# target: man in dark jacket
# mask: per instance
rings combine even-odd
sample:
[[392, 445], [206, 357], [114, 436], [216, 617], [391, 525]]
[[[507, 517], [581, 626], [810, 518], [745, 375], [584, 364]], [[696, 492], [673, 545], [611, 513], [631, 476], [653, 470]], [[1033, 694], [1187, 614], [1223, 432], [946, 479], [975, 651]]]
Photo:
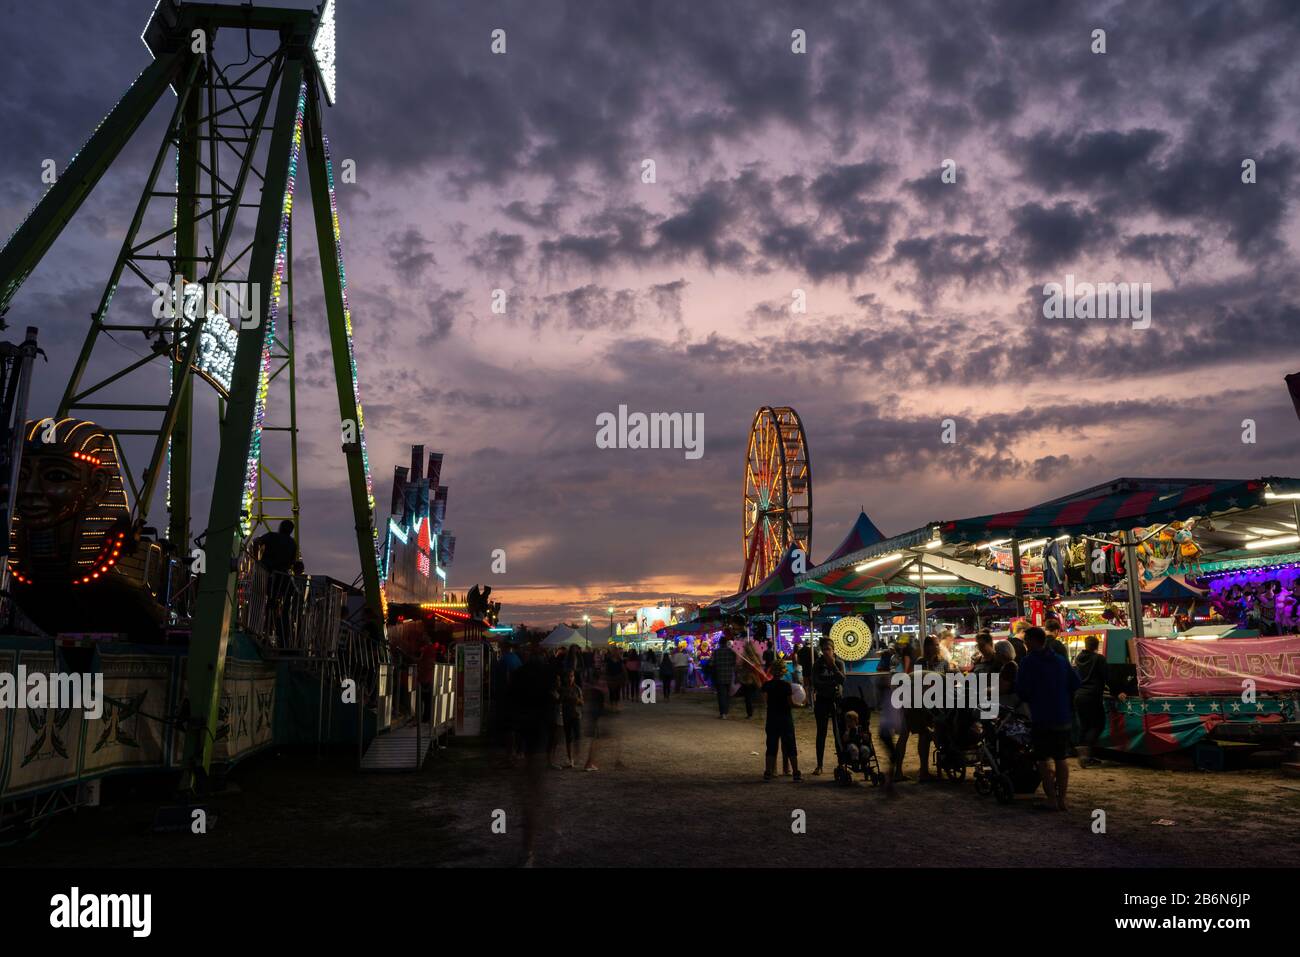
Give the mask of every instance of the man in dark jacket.
[[1031, 626], [1023, 631], [1028, 653], [1019, 663], [1015, 681], [1015, 691], [1022, 701], [1028, 703], [1031, 715], [1033, 755], [1038, 764], [1047, 800], [1046, 808], [1062, 811], [1066, 810], [1066, 793], [1068, 785], [1068, 767], [1066, 760], [1070, 744], [1073, 693], [1081, 686], [1079, 676], [1068, 662], [1047, 648], [1047, 636], [1042, 628]]
[[290, 589], [290, 573], [297, 556], [297, 545], [293, 535], [295, 524], [290, 520], [282, 520], [276, 532], [269, 531], [256, 540], [255, 545], [258, 562], [267, 574], [266, 628], [268, 632], [274, 629], [279, 644], [283, 645], [288, 642], [292, 626], [288, 596]]
[[1043, 627], [1047, 637], [1047, 646], [1049, 650], [1068, 661], [1068, 650], [1061, 638], [1062, 628], [1059, 619], [1049, 616]]
[[816, 748], [817, 763], [813, 775], [822, 773], [825, 745], [829, 721], [836, 712], [846, 678], [845, 665], [835, 654], [831, 640], [825, 636], [820, 640], [819, 654], [813, 665], [814, 713], [817, 727]]
[[1074, 695], [1074, 710], [1080, 726], [1079, 764], [1082, 769], [1100, 762], [1092, 756], [1092, 750], [1105, 726], [1105, 715], [1103, 698], [1107, 685], [1107, 663], [1104, 656], [1098, 652], [1099, 640], [1094, 634], [1084, 638], [1085, 648], [1076, 656], [1075, 667], [1080, 677], [1080, 686]]
[[736, 653], [730, 646], [730, 634], [724, 633], [712, 657], [712, 675], [718, 700], [719, 718], [724, 720], [728, 717], [731, 694], [731, 686], [735, 679], [736, 665]]

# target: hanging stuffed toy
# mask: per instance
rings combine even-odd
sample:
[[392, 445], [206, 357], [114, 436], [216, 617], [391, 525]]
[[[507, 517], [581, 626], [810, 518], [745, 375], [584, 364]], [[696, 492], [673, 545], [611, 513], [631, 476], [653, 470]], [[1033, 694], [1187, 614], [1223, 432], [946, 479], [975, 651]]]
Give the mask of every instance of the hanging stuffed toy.
[[1193, 533], [1194, 520], [1190, 520], [1175, 532], [1175, 539], [1178, 549], [1178, 563], [1181, 568], [1189, 571], [1199, 565], [1199, 560], [1202, 550], [1195, 540]]
[[1161, 529], [1147, 544], [1149, 550], [1143, 573], [1143, 579], [1149, 581], [1162, 577], [1170, 573], [1171, 566], [1175, 563], [1178, 553], [1175, 536], [1182, 523], [1173, 523]]

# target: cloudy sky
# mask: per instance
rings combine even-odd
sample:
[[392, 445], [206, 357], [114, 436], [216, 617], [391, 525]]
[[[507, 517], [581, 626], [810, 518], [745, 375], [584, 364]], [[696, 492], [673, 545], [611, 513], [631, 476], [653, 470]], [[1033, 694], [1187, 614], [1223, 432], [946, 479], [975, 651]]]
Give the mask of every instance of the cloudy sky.
[[[383, 521], [392, 471], [415, 441], [444, 451], [450, 527], [458, 539], [453, 586], [492, 582], [510, 619], [540, 625], [667, 598], [707, 598], [734, 591], [740, 572], [740, 503], [746, 430], [759, 405], [795, 406], [809, 434], [815, 487], [813, 558], [833, 548], [862, 506], [887, 534], [927, 522], [1028, 505], [1121, 475], [1225, 478], [1300, 473], [1298, 425], [1281, 377], [1300, 370], [1300, 297], [1296, 296], [1300, 8], [1289, 2], [1069, 3], [1019, 2], [782, 4], [778, 2], [339, 2], [339, 99], [324, 120], [336, 157], [355, 159], [358, 180], [339, 195], [368, 436]], [[138, 36], [153, 3], [121, 0], [36, 5], [0, 0], [0, 235], [7, 235], [39, 196], [42, 159], [64, 164], [149, 58]], [[32, 413], [56, 404], [166, 119], [160, 106], [13, 303], [11, 326], [39, 325], [50, 362], [38, 371]], [[303, 385], [304, 549], [310, 569], [350, 580], [356, 572], [325, 337], [316, 256], [303, 242], [296, 299]], [[596, 449], [596, 416], [618, 408], [704, 413], [705, 453]], [[1043, 318], [1043, 285], [1066, 278], [1152, 284], [1151, 328], [1116, 320]], [[490, 574], [492, 549], [506, 548], [507, 574]], [[206, 525], [207, 494], [199, 488], [195, 527]], [[506, 30], [505, 55], [491, 53], [492, 30]], [[505, 315], [491, 312], [493, 289], [507, 291]], [[940, 442], [945, 418], [956, 420], [957, 442]], [[807, 53], [791, 52], [794, 29], [806, 31]], [[791, 313], [794, 289], [806, 292], [807, 313]], [[1242, 183], [1242, 160], [1255, 160], [1257, 182]], [[1243, 419], [1255, 420], [1258, 441], [1242, 443]], [[1100, 27], [1107, 52], [1091, 52]], [[951, 158], [957, 182], [940, 179]]]

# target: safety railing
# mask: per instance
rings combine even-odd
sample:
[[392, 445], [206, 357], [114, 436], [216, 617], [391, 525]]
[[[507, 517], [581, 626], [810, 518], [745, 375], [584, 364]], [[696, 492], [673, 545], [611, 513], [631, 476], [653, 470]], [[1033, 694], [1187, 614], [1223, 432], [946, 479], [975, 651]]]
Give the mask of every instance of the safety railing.
[[238, 621], [242, 630], [278, 653], [318, 659], [334, 659], [338, 653], [346, 594], [342, 586], [326, 576], [305, 576], [271, 572], [251, 559], [243, 558], [238, 579]]
[[[387, 646], [350, 622], [344, 621], [340, 624], [337, 658], [342, 676], [357, 678], [359, 684], [366, 685], [370, 684], [382, 665], [388, 663], [388, 651]], [[362, 677], [372, 680], [361, 682]]]

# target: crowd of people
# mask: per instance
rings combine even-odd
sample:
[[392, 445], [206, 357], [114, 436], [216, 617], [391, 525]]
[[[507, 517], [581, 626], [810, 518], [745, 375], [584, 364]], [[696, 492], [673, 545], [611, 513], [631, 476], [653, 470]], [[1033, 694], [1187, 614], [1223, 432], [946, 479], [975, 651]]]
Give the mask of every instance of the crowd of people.
[[748, 720], [755, 716], [759, 699], [766, 701], [767, 779], [773, 776], [778, 750], [783, 758], [783, 772], [801, 781], [794, 735], [793, 708], [804, 704], [808, 698], [807, 673], [819, 696], [815, 710], [817, 725], [817, 765], [812, 774], [822, 775], [828, 725], [846, 676], [844, 663], [834, 655], [829, 640], [824, 638], [815, 660], [810, 648], [798, 643], [788, 659], [768, 648], [760, 652], [739, 653], [731, 646], [744, 636], [744, 619], [728, 622], [716, 648], [704, 660], [684, 645], [663, 650], [583, 649], [577, 645], [549, 650], [536, 645], [519, 651], [507, 646], [500, 659], [503, 716], [514, 761], [535, 760], [553, 769], [599, 770], [605, 758], [612, 755], [619, 766], [617, 720], [625, 703], [649, 692], [650, 687], [667, 702], [688, 689], [712, 689], [717, 698], [719, 719], [729, 719], [733, 698], [742, 701]]
[[577, 644], [551, 651], [536, 644], [519, 650], [507, 645], [499, 658], [497, 682], [500, 718], [513, 764], [525, 766], [524, 837], [525, 863], [531, 865], [536, 836], [545, 812], [547, 790], [543, 782], [547, 770], [577, 769], [596, 773], [604, 765], [623, 769], [620, 718], [626, 704], [652, 688], [669, 702], [674, 691], [685, 691], [692, 683], [693, 661], [685, 649], [672, 652], [580, 648]]
[[660, 652], [618, 648], [584, 649], [576, 645], [550, 650], [535, 645], [520, 651], [507, 646], [500, 660], [504, 721], [509, 730], [512, 753], [519, 759], [542, 752], [553, 769], [583, 768], [589, 771], [599, 770], [598, 758], [601, 737], [612, 737], [608, 722], [619, 714], [625, 702], [633, 701], [651, 686], [668, 701], [674, 694], [703, 684], [693, 655], [684, 649]]
[[[690, 688], [711, 689], [717, 700], [718, 718], [727, 721], [738, 698], [752, 720], [759, 700], [765, 702], [764, 780], [775, 778], [778, 753], [782, 758], [782, 774], [801, 782], [793, 709], [811, 703], [815, 730], [815, 775], [824, 774], [828, 735], [838, 776], [845, 765], [863, 771], [869, 756], [874, 760], [869, 708], [843, 706], [848, 671], [827, 637], [813, 645], [796, 642], [788, 657], [746, 638], [743, 618], [727, 622], [722, 635], [704, 663], [684, 646], [657, 651], [618, 648], [505, 648], [500, 658], [500, 711], [513, 763], [527, 764], [535, 805], [541, 806], [540, 777], [546, 769], [599, 771], [603, 766], [623, 767], [619, 719], [627, 703], [661, 694], [665, 702]], [[1068, 756], [1074, 751], [1082, 768], [1098, 762], [1091, 754], [1105, 723], [1103, 697], [1108, 687], [1107, 667], [1095, 637], [1085, 637], [1085, 646], [1070, 662], [1059, 621], [1050, 618], [1042, 628], [1018, 620], [1007, 637], [998, 641], [986, 630], [977, 634], [974, 658], [959, 665], [953, 653], [954, 635], [949, 631], [925, 637], [919, 649], [905, 637], [883, 650], [877, 669], [897, 675], [923, 671], [948, 674], [965, 671], [992, 676], [1003, 711], [1023, 716], [1031, 725], [1032, 752], [1049, 810], [1065, 810], [1069, 778]], [[917, 740], [918, 782], [938, 780], [931, 768], [931, 751], [945, 734], [932, 708], [892, 708], [883, 695], [877, 729], [889, 770], [881, 774], [887, 791], [906, 779], [902, 769], [911, 738]], [[1077, 749], [1072, 743], [1076, 723], [1081, 735]]]
[[1265, 637], [1300, 632], [1300, 577], [1296, 577], [1288, 584], [1276, 579], [1234, 584], [1216, 593], [1212, 601], [1212, 608], [1221, 617], [1242, 627], [1256, 629]]
[[[881, 656], [878, 670], [906, 674], [919, 670], [948, 675], [963, 670], [996, 677], [1001, 712], [1020, 715], [1031, 722], [1032, 755], [1040, 775], [1048, 809], [1065, 811], [1069, 777], [1068, 757], [1073, 750], [1082, 769], [1100, 763], [1092, 754], [1105, 724], [1104, 696], [1109, 686], [1107, 666], [1096, 636], [1086, 636], [1083, 649], [1070, 661], [1059, 620], [1050, 617], [1041, 628], [1022, 620], [1014, 622], [1007, 638], [995, 641], [987, 630], [976, 634], [976, 654], [964, 670], [955, 665], [951, 647], [956, 639], [950, 631], [925, 637], [919, 655], [906, 638], [891, 646]], [[920, 768], [917, 779], [924, 783], [938, 778], [930, 769], [930, 752], [938, 734], [943, 732], [931, 710], [915, 707], [896, 711], [886, 707], [881, 717], [881, 737], [890, 758], [889, 784], [906, 779], [900, 772], [910, 736], [916, 736]], [[1076, 722], [1081, 737], [1077, 748], [1072, 742]]]
[[[978, 632], [973, 660], [960, 666], [952, 649], [957, 637], [949, 630], [926, 637], [919, 651], [905, 638], [885, 649], [877, 665], [880, 671], [909, 675], [917, 670], [948, 674], [964, 671], [994, 675], [1002, 712], [1017, 714], [1030, 722], [1032, 749], [1046, 799], [1044, 809], [1065, 810], [1069, 779], [1068, 758], [1073, 754], [1084, 769], [1099, 763], [1093, 752], [1105, 724], [1104, 697], [1109, 687], [1107, 665], [1096, 636], [1086, 636], [1083, 647], [1071, 662], [1058, 618], [1049, 617], [1041, 628], [1016, 620], [1007, 638], [995, 641], [989, 631]], [[835, 761], [859, 768], [871, 749], [868, 710], [844, 710], [847, 671], [828, 638], [821, 638], [816, 647], [796, 642], [788, 659], [765, 649], [760, 665], [733, 648], [743, 634], [744, 620], [729, 622], [705, 669], [717, 695], [719, 718], [727, 719], [733, 698], [743, 698], [748, 718], [753, 716], [755, 698], [766, 698], [766, 746], [764, 779], [773, 778], [778, 751], [782, 754], [785, 772], [800, 781], [792, 708], [805, 703], [810, 692], [815, 729], [816, 776], [824, 773], [828, 733], [834, 733]], [[931, 708], [913, 707], [882, 713], [878, 731], [890, 764], [885, 787], [908, 780], [901, 771], [911, 737], [917, 740], [918, 783], [938, 780], [931, 768], [931, 748], [950, 730]], [[1077, 726], [1080, 743], [1072, 744]]]

